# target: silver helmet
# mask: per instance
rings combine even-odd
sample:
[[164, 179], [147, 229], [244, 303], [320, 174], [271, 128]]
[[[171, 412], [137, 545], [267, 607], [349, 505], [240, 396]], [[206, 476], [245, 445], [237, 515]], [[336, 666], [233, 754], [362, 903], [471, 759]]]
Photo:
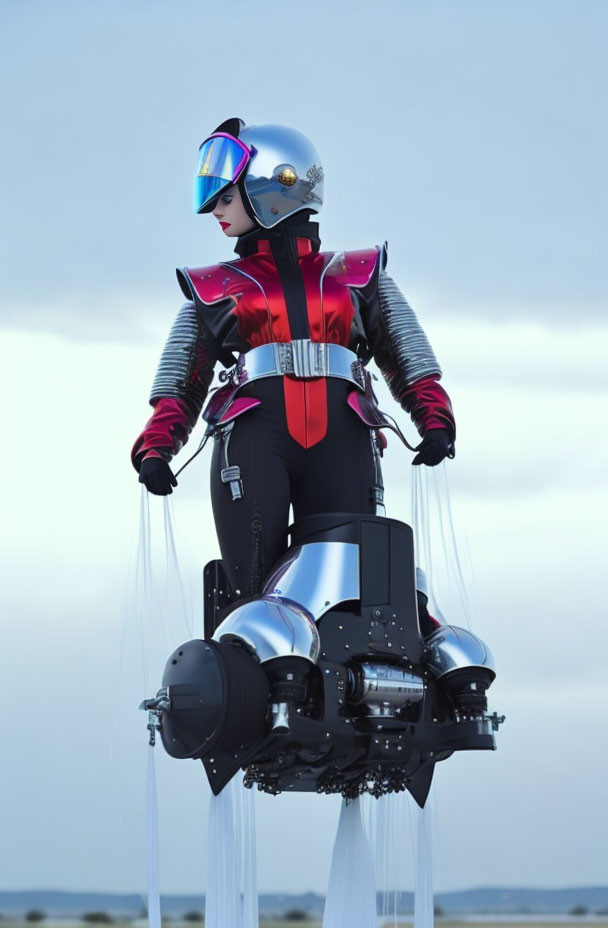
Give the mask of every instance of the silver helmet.
[[319, 211], [323, 202], [323, 170], [318, 152], [306, 136], [294, 129], [279, 125], [245, 126], [241, 120], [232, 119], [221, 125], [200, 147], [195, 184], [195, 211], [206, 212], [213, 208], [221, 190], [237, 181], [247, 201], [248, 210], [262, 227], [271, 228], [290, 215], [303, 210]]

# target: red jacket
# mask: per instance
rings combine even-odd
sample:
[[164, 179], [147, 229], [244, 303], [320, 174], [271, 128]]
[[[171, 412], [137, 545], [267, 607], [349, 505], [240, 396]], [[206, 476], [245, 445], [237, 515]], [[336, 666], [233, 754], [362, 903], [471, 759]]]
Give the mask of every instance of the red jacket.
[[[357, 252], [335, 253], [318, 251], [317, 224], [300, 222], [280, 231], [257, 230], [239, 240], [240, 259], [210, 267], [177, 270], [178, 280], [188, 301], [182, 308], [167, 341], [150, 399], [155, 411], [133, 447], [132, 459], [137, 469], [145, 456], [156, 455], [168, 460], [182, 447], [201, 412], [217, 360], [227, 368], [235, 364], [235, 355], [269, 342], [288, 342], [297, 337], [342, 345], [356, 352], [364, 363], [373, 357], [388, 383], [394, 397], [411, 416], [421, 435], [433, 428], [446, 428], [454, 438], [455, 426], [449, 397], [438, 382], [442, 372], [411, 309], [384, 270], [387, 249], [375, 248]], [[288, 429], [293, 438], [307, 448], [322, 440], [328, 428], [325, 378], [300, 380], [284, 375], [283, 384]], [[235, 393], [221, 419], [227, 421], [259, 402]], [[355, 393], [349, 401], [364, 420], [371, 415]]]

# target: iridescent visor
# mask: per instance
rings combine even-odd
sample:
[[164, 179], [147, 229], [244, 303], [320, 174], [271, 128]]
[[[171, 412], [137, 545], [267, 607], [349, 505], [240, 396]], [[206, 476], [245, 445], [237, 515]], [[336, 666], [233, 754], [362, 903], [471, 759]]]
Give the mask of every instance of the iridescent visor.
[[223, 188], [236, 182], [250, 158], [250, 149], [237, 139], [224, 133], [217, 133], [206, 140], [200, 147], [194, 183], [194, 210], [198, 213], [203, 212]]

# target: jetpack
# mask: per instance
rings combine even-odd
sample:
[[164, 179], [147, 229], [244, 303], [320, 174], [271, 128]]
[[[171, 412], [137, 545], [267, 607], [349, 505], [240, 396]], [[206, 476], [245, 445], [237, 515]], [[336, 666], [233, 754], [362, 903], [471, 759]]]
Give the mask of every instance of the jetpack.
[[505, 717], [488, 713], [486, 692], [496, 676], [492, 656], [485, 642], [468, 630], [450, 625], [430, 625], [422, 573], [415, 568], [413, 534], [409, 525], [386, 517], [346, 513], [311, 515], [290, 527], [291, 546], [268, 574], [259, 597], [235, 601], [219, 560], [205, 567], [205, 638], [185, 642], [169, 656], [157, 697], [144, 701], [152, 743], [158, 730], [165, 750], [173, 757], [201, 760], [213, 792], [216, 796], [241, 768], [245, 784], [275, 795], [284, 792], [341, 793], [347, 800], [366, 792], [376, 796], [407, 789], [421, 807], [427, 799], [436, 763], [462, 750], [495, 750], [495, 734]]

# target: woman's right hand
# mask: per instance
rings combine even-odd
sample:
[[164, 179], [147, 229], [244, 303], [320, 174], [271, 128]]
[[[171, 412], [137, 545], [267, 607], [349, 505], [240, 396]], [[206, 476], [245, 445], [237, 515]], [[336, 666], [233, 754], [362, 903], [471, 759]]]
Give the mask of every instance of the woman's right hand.
[[142, 461], [139, 472], [139, 482], [145, 485], [147, 490], [155, 495], [170, 495], [173, 491], [173, 487], [177, 486], [177, 481], [168, 463], [163, 459], [159, 457], [148, 457]]

